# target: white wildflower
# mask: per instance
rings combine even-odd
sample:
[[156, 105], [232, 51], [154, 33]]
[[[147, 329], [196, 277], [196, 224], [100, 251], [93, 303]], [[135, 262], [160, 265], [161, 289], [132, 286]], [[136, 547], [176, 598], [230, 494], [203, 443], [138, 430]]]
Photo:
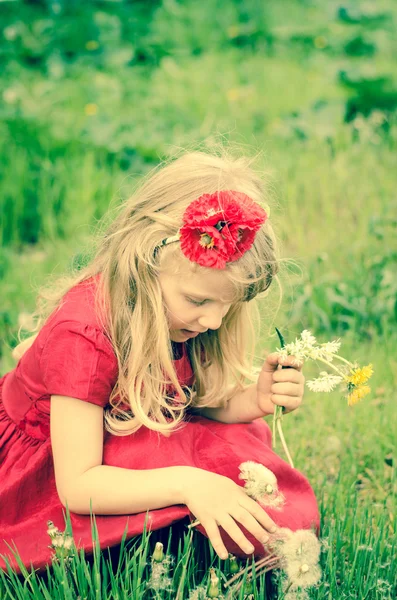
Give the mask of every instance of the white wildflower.
[[301, 334], [301, 338], [305, 345], [309, 347], [313, 347], [316, 343], [316, 338], [312, 335], [310, 331], [306, 330], [303, 330]]
[[320, 377], [312, 380], [308, 380], [306, 383], [309, 389], [314, 392], [328, 392], [332, 391], [335, 387], [337, 385], [342, 381], [342, 377], [337, 375], [330, 374], [324, 371], [320, 372]]
[[324, 357], [325, 358], [332, 361], [333, 355], [337, 354], [340, 348], [341, 344], [342, 343], [338, 340], [332, 340], [334, 341], [327, 342], [320, 345], [320, 347], [323, 353]]
[[279, 491], [278, 486], [277, 479], [273, 472], [261, 464], [251, 461], [247, 461], [239, 465], [240, 472], [239, 478], [245, 481], [244, 487], [246, 492], [249, 496], [263, 505], [278, 509], [284, 504], [285, 500], [284, 495]]

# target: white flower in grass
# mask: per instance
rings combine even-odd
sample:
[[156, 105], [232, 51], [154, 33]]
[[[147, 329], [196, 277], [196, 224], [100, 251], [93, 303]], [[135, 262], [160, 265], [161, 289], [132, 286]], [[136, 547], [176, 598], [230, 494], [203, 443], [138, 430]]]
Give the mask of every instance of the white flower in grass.
[[310, 587], [317, 584], [321, 577], [321, 570], [319, 566], [306, 563], [307, 562], [292, 561], [287, 563], [285, 569], [291, 584], [291, 590], [298, 588], [303, 588]]
[[201, 585], [200, 585], [191, 591], [188, 597], [188, 600], [206, 600], [207, 598], [207, 591], [205, 586]]
[[286, 528], [282, 528], [277, 532], [277, 536], [272, 543], [275, 552], [281, 557], [281, 567], [285, 572], [288, 577], [288, 581], [285, 588], [294, 592], [297, 588], [305, 588], [317, 584], [321, 576], [321, 570], [318, 564], [321, 549], [321, 545], [314, 533], [308, 530], [298, 530], [294, 532]]
[[285, 502], [285, 497], [279, 490], [277, 480], [275, 474], [263, 465], [252, 461], [247, 461], [239, 465], [240, 472], [239, 478], [245, 481], [244, 488], [248, 496], [259, 502], [263, 505], [279, 510]]
[[152, 557], [152, 565], [150, 577], [147, 583], [147, 587], [152, 589], [158, 592], [162, 590], [165, 591], [173, 591], [173, 584], [172, 579], [168, 576], [170, 567], [174, 559], [170, 556], [164, 555], [163, 549], [163, 545], [161, 542], [157, 542]]
[[319, 560], [321, 549], [321, 545], [315, 534], [309, 530], [298, 530], [294, 532], [288, 529], [284, 528], [279, 530], [281, 544], [278, 547], [281, 554], [287, 561], [297, 561], [301, 563], [306, 563], [310, 565], [317, 564]]
[[312, 380], [308, 380], [306, 384], [311, 391], [316, 392], [328, 392], [332, 391], [335, 387], [337, 385], [341, 382], [343, 378], [341, 376], [330, 374], [324, 371], [320, 372], [320, 377]]

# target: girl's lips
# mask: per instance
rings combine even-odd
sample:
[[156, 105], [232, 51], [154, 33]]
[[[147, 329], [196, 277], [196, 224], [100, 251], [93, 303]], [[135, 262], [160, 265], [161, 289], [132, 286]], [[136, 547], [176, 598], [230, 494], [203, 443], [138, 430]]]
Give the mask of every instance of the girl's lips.
[[183, 334], [191, 338], [195, 337], [200, 334], [198, 333], [200, 332], [194, 332], [189, 330], [183, 329], [182, 330]]

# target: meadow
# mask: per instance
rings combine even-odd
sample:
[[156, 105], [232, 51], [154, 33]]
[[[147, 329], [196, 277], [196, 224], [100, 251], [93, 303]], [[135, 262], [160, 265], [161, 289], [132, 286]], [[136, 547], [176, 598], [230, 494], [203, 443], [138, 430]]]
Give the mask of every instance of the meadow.
[[[320, 395], [306, 390], [303, 407], [283, 419], [283, 426], [296, 467], [308, 477], [318, 497], [321, 513], [322, 581], [308, 592], [312, 600], [391, 600], [397, 596], [396, 473], [395, 429], [397, 316], [396, 119], [397, 95], [395, 30], [397, 10], [393, 2], [382, 0], [374, 4], [303, 1], [238, 2], [165, 0], [153, 2], [0, 2], [1, 41], [0, 176], [2, 183], [0, 237], [0, 377], [16, 365], [10, 353], [17, 343], [18, 330], [27, 337], [37, 291], [48, 279], [85, 264], [91, 251], [90, 237], [105, 213], [109, 219], [140, 177], [162, 159], [188, 147], [214, 148], [220, 142], [243, 154], [259, 154], [258, 165], [268, 176], [271, 216], [285, 262], [281, 273], [282, 297], [276, 285], [261, 303], [262, 329], [258, 353], [262, 355], [279, 346], [274, 327], [280, 328], [289, 342], [307, 328], [322, 342], [341, 338], [343, 356], [362, 365], [372, 363], [371, 394], [351, 408], [337, 391]], [[81, 554], [70, 563], [56, 562], [45, 578], [26, 572], [22, 578], [0, 570], [0, 599], [194, 598], [195, 587], [208, 584], [210, 566], [215, 568], [220, 578], [230, 579], [230, 561], [221, 563], [200, 533], [185, 531], [172, 549], [174, 559], [168, 589], [149, 588], [152, 554], [156, 537], [151, 535], [121, 551], [119, 568], [111, 568], [104, 551], [87, 563]], [[264, 577], [259, 575], [254, 586], [243, 585], [235, 598], [284, 597], [281, 591], [266, 592]], [[310, 363], [304, 369], [307, 380], [319, 371]]]

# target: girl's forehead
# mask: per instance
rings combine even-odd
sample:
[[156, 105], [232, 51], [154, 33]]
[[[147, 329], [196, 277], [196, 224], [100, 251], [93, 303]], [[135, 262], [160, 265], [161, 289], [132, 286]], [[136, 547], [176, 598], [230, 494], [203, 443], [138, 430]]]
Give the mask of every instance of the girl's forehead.
[[178, 285], [180, 290], [190, 294], [197, 298], [217, 300], [229, 303], [234, 301], [236, 293], [235, 286], [232, 284], [225, 271], [207, 268], [207, 269], [198, 267], [196, 270], [185, 273], [180, 273], [178, 277]]
[[236, 295], [236, 290], [235, 285], [231, 282], [226, 270], [202, 267], [188, 260], [183, 255], [180, 257], [167, 257], [164, 271], [172, 280], [173, 285], [181, 292], [190, 294], [198, 298], [219, 300], [230, 303], [234, 302]]

